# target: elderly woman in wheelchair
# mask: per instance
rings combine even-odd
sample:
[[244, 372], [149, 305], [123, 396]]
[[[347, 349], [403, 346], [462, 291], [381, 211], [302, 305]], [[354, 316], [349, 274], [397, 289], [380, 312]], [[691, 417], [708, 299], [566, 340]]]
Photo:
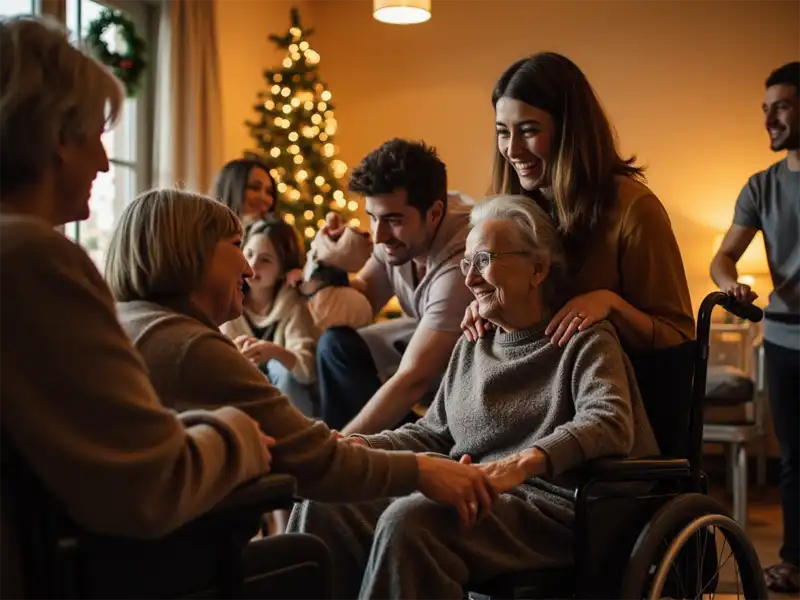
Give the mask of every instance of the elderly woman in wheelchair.
[[613, 327], [605, 321], [575, 334], [563, 348], [553, 345], [543, 332], [549, 316], [557, 308], [563, 257], [553, 223], [537, 205], [524, 197], [500, 196], [475, 206], [462, 267], [466, 283], [479, 303], [481, 316], [495, 325], [488, 335], [474, 343], [462, 338], [455, 349], [438, 395], [424, 418], [399, 429], [368, 436], [352, 435], [342, 441], [384, 449], [437, 453], [472, 464], [490, 474], [498, 497], [490, 513], [482, 515], [471, 529], [460, 528], [454, 511], [418, 495], [353, 505], [328, 505], [308, 501], [295, 508], [289, 529], [314, 533], [330, 547], [334, 562], [335, 592], [342, 597], [389, 598], [462, 598], [467, 582], [486, 581], [506, 572], [572, 565], [572, 508], [564, 492], [574, 481], [574, 469], [590, 459], [608, 456], [641, 457], [658, 454], [658, 447], [628, 362]]

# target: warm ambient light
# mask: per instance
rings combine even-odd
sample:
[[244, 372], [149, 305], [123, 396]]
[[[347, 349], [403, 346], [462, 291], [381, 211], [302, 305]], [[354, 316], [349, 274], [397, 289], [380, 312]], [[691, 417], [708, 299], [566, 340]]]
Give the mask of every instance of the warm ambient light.
[[427, 21], [431, 18], [431, 0], [374, 0], [374, 18], [379, 21], [392, 24], [415, 24]]

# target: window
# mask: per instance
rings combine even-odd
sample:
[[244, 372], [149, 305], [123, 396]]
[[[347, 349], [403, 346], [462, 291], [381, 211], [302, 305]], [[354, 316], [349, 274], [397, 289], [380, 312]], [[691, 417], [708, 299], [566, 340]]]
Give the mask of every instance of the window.
[[0, 6], [0, 17], [7, 17], [28, 14], [37, 14], [37, 0], [3, 0]]
[[[120, 121], [101, 137], [109, 158], [110, 170], [105, 173], [99, 173], [94, 182], [90, 199], [90, 217], [86, 221], [68, 224], [65, 229], [65, 233], [83, 246], [102, 273], [108, 247], [118, 220], [126, 204], [132, 200], [139, 191], [145, 189], [149, 182], [149, 166], [143, 158], [148, 155], [148, 122], [150, 86], [146, 84], [136, 97], [126, 99]], [[136, 24], [138, 33], [148, 42], [149, 54], [154, 55], [150, 42], [153, 36], [148, 35], [149, 7], [146, 3], [129, 0], [116, 4], [89, 0], [66, 0], [66, 24], [76, 43], [82, 43], [90, 24], [108, 7], [122, 10]], [[124, 50], [122, 38], [110, 29], [106, 34], [105, 40], [112, 51]], [[155, 62], [151, 59], [151, 70]]]

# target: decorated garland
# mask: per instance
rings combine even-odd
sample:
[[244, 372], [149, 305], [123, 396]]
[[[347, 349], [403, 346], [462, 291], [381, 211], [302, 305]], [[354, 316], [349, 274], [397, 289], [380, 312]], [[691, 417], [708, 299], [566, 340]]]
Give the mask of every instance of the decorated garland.
[[[115, 76], [124, 83], [128, 97], [133, 97], [140, 89], [144, 72], [147, 65], [145, 58], [146, 43], [137, 33], [134, 24], [120, 12], [106, 9], [89, 26], [85, 41], [89, 49], [96, 58], [111, 69]], [[112, 26], [118, 28], [123, 41], [126, 47], [124, 53], [111, 52], [102, 37], [105, 31]]]

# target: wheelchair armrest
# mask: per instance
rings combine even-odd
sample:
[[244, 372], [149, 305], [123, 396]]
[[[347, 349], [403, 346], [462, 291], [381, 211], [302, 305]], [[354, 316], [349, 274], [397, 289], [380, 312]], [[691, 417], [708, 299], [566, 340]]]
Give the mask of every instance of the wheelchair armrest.
[[239, 515], [243, 513], [263, 513], [275, 510], [290, 508], [294, 501], [294, 496], [296, 489], [296, 481], [293, 476], [282, 474], [270, 474], [245, 483], [239, 486], [201, 518], [206, 519], [216, 519]]
[[590, 461], [584, 468], [585, 478], [599, 482], [638, 481], [652, 481], [676, 477], [688, 477], [690, 473], [689, 461], [684, 459], [651, 458], [635, 459], [622, 459], [604, 458]]

